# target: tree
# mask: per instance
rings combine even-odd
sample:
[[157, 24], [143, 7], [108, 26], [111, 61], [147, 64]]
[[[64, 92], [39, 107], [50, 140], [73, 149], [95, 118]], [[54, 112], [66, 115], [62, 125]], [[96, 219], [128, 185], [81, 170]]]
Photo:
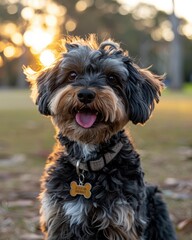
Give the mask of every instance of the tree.
[[172, 29], [174, 34], [174, 38], [171, 43], [170, 46], [170, 63], [169, 70], [170, 82], [170, 86], [172, 89], [177, 90], [181, 89], [183, 84], [183, 64], [182, 45], [182, 40], [180, 35], [178, 32], [179, 27], [180, 25], [180, 21], [175, 14], [174, 7], [174, 0], [173, 1], [173, 11], [170, 17], [170, 20], [172, 24]]
[[[114, 0], [58, 0], [20, 1], [16, 1], [13, 5], [11, 0], [0, 1], [0, 86], [4, 85], [21, 86], [24, 84], [24, 77], [21, 73], [22, 65], [30, 65], [36, 70], [42, 65], [46, 65], [52, 62], [56, 58], [57, 52], [53, 49], [58, 48], [58, 40], [65, 35], [79, 35], [83, 37], [91, 33], [96, 33], [100, 41], [110, 37], [121, 43], [122, 48], [128, 49], [130, 56], [134, 58], [141, 66], [147, 67], [153, 63], [152, 70], [160, 75], [167, 71], [173, 88], [178, 88], [181, 86], [173, 86], [172, 84], [181, 84], [182, 77], [178, 77], [182, 74], [181, 63], [182, 56], [180, 47], [181, 41], [180, 33], [187, 34], [181, 27], [186, 26], [186, 22], [178, 20], [175, 15], [171, 18], [164, 12], [159, 11], [153, 6], [142, 3], [138, 4], [134, 9], [129, 10], [125, 4], [120, 4], [120, 1]], [[184, 50], [187, 54], [185, 58], [186, 63], [183, 64], [186, 78], [188, 78], [191, 73], [189, 62], [191, 62], [192, 57], [188, 50], [191, 45], [190, 36], [187, 37], [183, 36], [183, 40], [185, 41]], [[176, 31], [179, 25], [180, 32]], [[172, 64], [169, 68], [167, 67], [169, 63]]]

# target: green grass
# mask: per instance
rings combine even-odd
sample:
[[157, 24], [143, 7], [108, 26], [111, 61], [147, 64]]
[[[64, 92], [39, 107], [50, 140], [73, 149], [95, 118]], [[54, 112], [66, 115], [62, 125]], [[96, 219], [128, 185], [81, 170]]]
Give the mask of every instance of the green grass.
[[1, 134], [0, 139], [0, 143], [4, 146], [2, 150], [3, 152], [7, 152], [12, 154], [16, 153], [33, 154], [40, 151], [50, 151], [54, 139], [52, 137], [54, 132], [49, 119], [41, 116], [40, 115], [29, 97], [29, 91], [21, 91], [10, 91], [0, 92], [0, 132]]
[[[0, 91], [0, 180], [4, 182], [0, 186], [0, 204], [0, 240], [12, 239], [17, 240], [22, 239], [21, 236], [27, 233], [36, 233], [40, 234], [38, 228], [38, 201], [36, 200], [39, 190], [39, 179], [43, 170], [46, 157], [52, 150], [54, 142], [54, 131], [49, 119], [40, 115], [29, 97], [30, 93], [26, 90], [8, 90], [4, 91]], [[142, 157], [142, 165], [144, 169], [146, 180], [163, 186], [165, 179], [169, 177], [181, 179], [191, 179], [192, 165], [192, 160], [187, 159], [185, 149], [192, 149], [192, 92], [189, 87], [181, 92], [173, 93], [166, 90], [151, 119], [143, 126], [129, 124], [126, 129], [130, 132], [135, 145]], [[183, 201], [166, 198], [166, 201], [176, 224], [186, 218], [191, 217], [192, 205], [192, 200], [187, 200]], [[10, 208], [9, 201], [25, 200], [27, 199], [33, 200], [33, 205], [24, 207], [18, 206]], [[24, 160], [17, 163], [9, 160], [12, 155], [24, 155]], [[178, 232], [179, 239], [184, 240], [192, 240], [192, 236]], [[7, 165], [2, 164], [3, 160], [7, 158]]]
[[192, 94], [192, 83], [186, 83], [184, 86], [184, 92], [191, 94]]

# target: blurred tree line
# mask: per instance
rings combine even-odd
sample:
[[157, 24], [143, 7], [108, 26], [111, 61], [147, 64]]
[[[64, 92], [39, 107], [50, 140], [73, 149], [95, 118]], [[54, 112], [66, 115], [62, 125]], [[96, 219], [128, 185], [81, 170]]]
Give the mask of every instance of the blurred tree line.
[[55, 49], [59, 49], [58, 45], [59, 39], [68, 34], [72, 35], [76, 35], [84, 37], [91, 33], [96, 33], [100, 41], [110, 37], [120, 42], [123, 49], [128, 49], [130, 56], [134, 58], [139, 65], [143, 67], [147, 67], [152, 64], [152, 69], [155, 73], [160, 74], [167, 73], [167, 83], [173, 88], [178, 89], [182, 87], [183, 83], [192, 81], [192, 70], [191, 66], [192, 58], [192, 36], [191, 25], [183, 19], [179, 19], [173, 14], [170, 16], [163, 12], [159, 11], [153, 6], [141, 3], [132, 8], [118, 0], [47, 0], [25, 1], [27, 0], [1, 0], [0, 7], [0, 87], [25, 87], [26, 85], [22, 71], [22, 65], [29, 65], [35, 70], [39, 69], [42, 65], [46, 66], [54, 60], [58, 54]]

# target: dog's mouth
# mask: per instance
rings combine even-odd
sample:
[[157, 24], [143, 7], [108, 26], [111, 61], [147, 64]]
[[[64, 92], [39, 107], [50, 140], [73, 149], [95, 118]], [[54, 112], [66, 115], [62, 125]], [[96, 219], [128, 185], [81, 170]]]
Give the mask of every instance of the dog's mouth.
[[99, 115], [97, 111], [92, 110], [89, 108], [82, 108], [84, 109], [77, 110], [75, 113], [75, 119], [77, 124], [82, 127], [86, 129], [93, 127], [96, 123], [98, 119], [98, 115]]

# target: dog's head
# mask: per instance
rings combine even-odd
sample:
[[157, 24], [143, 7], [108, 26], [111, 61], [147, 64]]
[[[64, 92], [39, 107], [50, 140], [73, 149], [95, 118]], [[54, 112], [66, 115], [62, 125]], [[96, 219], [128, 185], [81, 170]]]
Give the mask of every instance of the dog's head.
[[65, 48], [61, 57], [50, 67], [44, 69], [39, 72], [31, 74], [26, 70], [27, 77], [32, 86], [32, 96], [41, 113], [45, 115], [50, 115], [54, 123], [61, 133], [69, 138], [69, 139], [86, 143], [101, 143], [123, 128], [129, 120], [135, 124], [139, 123], [143, 124], [148, 120], [154, 108], [156, 102], [158, 102], [161, 90], [163, 88], [162, 77], [152, 74], [149, 70], [140, 68], [135, 64], [131, 60], [127, 53], [122, 50], [118, 44], [110, 40], [102, 42], [99, 46], [93, 37], [88, 38], [90, 39], [85, 40], [77, 38], [65, 40]]

